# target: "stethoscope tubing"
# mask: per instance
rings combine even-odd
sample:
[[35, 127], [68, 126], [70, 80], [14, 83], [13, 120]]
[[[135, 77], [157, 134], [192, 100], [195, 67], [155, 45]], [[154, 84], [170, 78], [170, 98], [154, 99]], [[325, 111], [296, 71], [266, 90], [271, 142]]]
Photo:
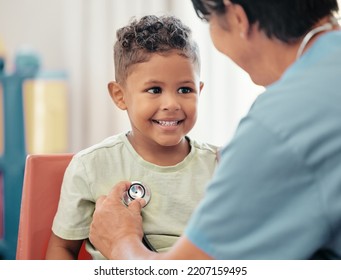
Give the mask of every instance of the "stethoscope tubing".
[[157, 252], [157, 251], [151, 244], [146, 236], [146, 234], [144, 234], [142, 240], [142, 241], [146, 248], [147, 247], [150, 251]]
[[[149, 188], [145, 185], [138, 181], [133, 181], [130, 186], [127, 192], [125, 192], [122, 198], [123, 203], [128, 206], [130, 202], [136, 199], [137, 198], [142, 198], [144, 199], [146, 203], [145, 203], [144, 207], [147, 205], [150, 200], [151, 196], [151, 192]], [[149, 241], [146, 235], [147, 234], [143, 234], [142, 242], [150, 251], [157, 252], [157, 251], [152, 245]]]

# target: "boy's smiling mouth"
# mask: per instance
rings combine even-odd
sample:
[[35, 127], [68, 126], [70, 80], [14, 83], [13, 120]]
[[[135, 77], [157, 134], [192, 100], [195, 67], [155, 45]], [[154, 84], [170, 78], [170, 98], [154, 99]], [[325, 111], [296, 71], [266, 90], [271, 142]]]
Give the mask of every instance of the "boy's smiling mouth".
[[151, 120], [155, 123], [162, 126], [176, 126], [183, 122], [183, 120]]

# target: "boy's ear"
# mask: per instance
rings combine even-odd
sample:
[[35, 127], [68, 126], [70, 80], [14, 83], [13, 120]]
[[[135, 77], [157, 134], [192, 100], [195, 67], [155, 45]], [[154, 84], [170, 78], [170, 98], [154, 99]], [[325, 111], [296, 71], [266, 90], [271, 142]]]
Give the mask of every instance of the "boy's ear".
[[113, 100], [117, 107], [121, 109], [122, 110], [126, 110], [127, 108], [124, 98], [124, 92], [121, 86], [116, 82], [111, 81], [113, 82], [108, 83], [108, 90], [112, 100]]
[[201, 92], [204, 86], [204, 82], [200, 81], [199, 92], [200, 95], [201, 93]]

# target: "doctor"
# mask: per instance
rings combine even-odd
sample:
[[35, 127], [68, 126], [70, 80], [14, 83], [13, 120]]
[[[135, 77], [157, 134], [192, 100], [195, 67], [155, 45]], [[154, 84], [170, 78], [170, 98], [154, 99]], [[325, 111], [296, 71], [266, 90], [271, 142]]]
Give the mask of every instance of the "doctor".
[[152, 252], [145, 248], [141, 241], [143, 234], [140, 214], [142, 201], [136, 200], [127, 207], [121, 201], [122, 196], [129, 186], [129, 182], [119, 183], [108, 196], [100, 198], [97, 202], [89, 240], [107, 257], [113, 259], [321, 259], [341, 259], [341, 33], [333, 15], [338, 9], [337, 0], [191, 0], [199, 17], [208, 21], [211, 37], [215, 47], [247, 72], [255, 83], [266, 87], [266, 91], [258, 97], [247, 115], [241, 122], [232, 141], [223, 149], [218, 169], [207, 190], [206, 196], [193, 215], [182, 237], [168, 253], [160, 254]]

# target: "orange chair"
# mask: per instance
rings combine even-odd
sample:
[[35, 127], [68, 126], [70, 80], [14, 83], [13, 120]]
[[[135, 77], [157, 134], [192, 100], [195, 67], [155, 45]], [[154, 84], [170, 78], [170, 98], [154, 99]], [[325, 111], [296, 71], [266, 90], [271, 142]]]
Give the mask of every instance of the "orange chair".
[[[56, 212], [60, 194], [60, 190], [65, 170], [73, 155], [71, 154], [50, 154], [48, 155], [28, 155], [26, 160], [20, 215], [18, 238], [16, 255], [16, 259], [21, 260], [28, 260], [32, 259], [37, 260], [45, 259], [45, 255], [48, 243], [51, 233], [51, 228], [54, 216]], [[83, 243], [78, 259], [91, 259], [91, 256], [86, 252]]]

